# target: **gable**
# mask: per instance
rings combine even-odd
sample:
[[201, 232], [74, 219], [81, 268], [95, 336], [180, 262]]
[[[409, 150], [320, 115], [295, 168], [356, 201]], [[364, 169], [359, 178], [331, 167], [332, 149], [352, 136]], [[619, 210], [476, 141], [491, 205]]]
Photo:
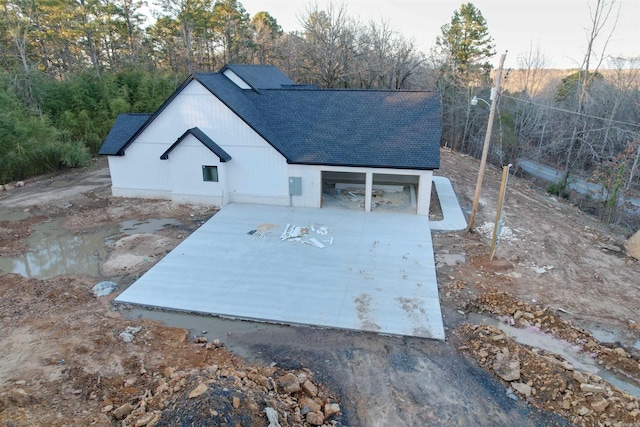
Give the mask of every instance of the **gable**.
[[192, 135], [197, 139], [218, 157], [221, 162], [226, 162], [231, 160], [231, 156], [203, 132], [197, 127], [189, 129], [176, 140], [160, 157], [161, 160], [168, 160], [170, 152], [174, 150], [187, 136]]

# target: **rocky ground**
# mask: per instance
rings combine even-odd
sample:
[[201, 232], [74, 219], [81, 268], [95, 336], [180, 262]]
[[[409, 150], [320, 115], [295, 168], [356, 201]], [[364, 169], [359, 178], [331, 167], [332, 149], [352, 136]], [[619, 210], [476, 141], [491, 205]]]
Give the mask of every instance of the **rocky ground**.
[[[0, 272], [0, 426], [127, 425], [135, 426], [170, 425], [272, 426], [319, 425], [381, 426], [396, 425], [541, 425], [630, 426], [640, 424], [639, 399], [606, 380], [612, 376], [640, 390], [639, 328], [640, 266], [622, 247], [629, 231], [606, 227], [562, 201], [557, 201], [519, 178], [510, 179], [505, 208], [505, 227], [494, 260], [488, 260], [488, 246], [499, 182], [499, 171], [489, 169], [485, 177], [476, 232], [434, 233], [433, 238], [447, 342], [382, 336], [376, 334], [263, 325], [247, 328], [246, 322], [223, 321], [218, 331], [174, 328], [128, 315], [128, 307], [112, 307], [113, 295], [95, 298], [90, 289], [99, 280], [112, 279], [125, 288], [215, 212], [215, 208], [110, 197], [108, 172], [103, 161], [88, 170], [31, 180], [22, 187], [0, 192], [0, 257], [24, 255], [34, 226], [56, 220], [69, 234], [82, 235], [129, 220], [168, 218], [176, 220], [154, 233], [120, 233], [105, 243], [106, 257], [99, 254], [101, 277], [66, 275], [44, 280]], [[471, 207], [478, 161], [443, 150], [441, 175], [450, 177], [464, 209]], [[566, 354], [546, 348], [548, 339], [564, 344], [579, 360], [570, 362]], [[522, 343], [517, 331], [537, 339], [540, 345]]]

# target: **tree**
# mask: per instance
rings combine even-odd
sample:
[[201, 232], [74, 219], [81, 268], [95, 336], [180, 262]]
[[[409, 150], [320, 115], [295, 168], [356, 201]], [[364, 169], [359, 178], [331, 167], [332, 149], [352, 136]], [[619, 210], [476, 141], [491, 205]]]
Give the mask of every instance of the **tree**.
[[307, 10], [307, 14], [302, 19], [304, 46], [302, 67], [306, 75], [306, 81], [319, 84], [324, 87], [329, 88], [344, 86], [344, 81], [356, 51], [356, 22], [347, 15], [346, 5], [334, 6], [331, 2], [326, 10], [320, 10], [317, 4]]
[[241, 3], [236, 0], [218, 0], [214, 5], [212, 18], [213, 28], [224, 50], [224, 61], [228, 63], [239, 62], [245, 62], [248, 56], [247, 51], [242, 49], [247, 48], [250, 41], [249, 22], [249, 16]]
[[276, 19], [267, 12], [262, 11], [255, 14], [250, 23], [251, 28], [253, 31], [253, 42], [255, 50], [256, 60], [257, 64], [266, 64], [270, 62], [277, 53], [278, 42], [282, 34], [282, 29], [278, 24]]
[[[470, 107], [470, 100], [476, 90], [489, 84], [491, 66], [488, 59], [495, 54], [493, 42], [488, 30], [486, 21], [479, 10], [471, 3], [466, 3], [453, 13], [450, 23], [441, 27], [442, 35], [437, 37], [436, 42], [437, 67], [439, 75], [437, 85], [442, 97], [443, 115], [443, 129], [442, 136], [445, 146], [450, 144], [454, 148], [463, 151], [467, 150], [466, 144], [469, 133], [473, 125], [471, 121], [472, 115]], [[472, 146], [468, 151], [474, 151]]]

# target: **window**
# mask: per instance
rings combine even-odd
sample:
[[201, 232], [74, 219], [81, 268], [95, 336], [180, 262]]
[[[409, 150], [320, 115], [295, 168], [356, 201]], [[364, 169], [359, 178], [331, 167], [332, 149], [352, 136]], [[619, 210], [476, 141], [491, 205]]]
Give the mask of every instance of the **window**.
[[202, 168], [203, 174], [203, 180], [207, 182], [218, 182], [218, 173], [217, 166], [204, 166], [203, 164]]

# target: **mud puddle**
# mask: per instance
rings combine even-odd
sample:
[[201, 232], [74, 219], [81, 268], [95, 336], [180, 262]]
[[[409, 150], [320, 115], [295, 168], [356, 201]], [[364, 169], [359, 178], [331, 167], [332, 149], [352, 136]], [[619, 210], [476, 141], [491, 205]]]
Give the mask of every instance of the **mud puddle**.
[[622, 376], [616, 375], [601, 368], [588, 352], [583, 352], [580, 347], [563, 340], [560, 340], [535, 328], [528, 328], [524, 329], [516, 328], [490, 317], [475, 313], [468, 313], [468, 322], [474, 324], [484, 324], [497, 327], [518, 343], [541, 349], [561, 356], [570, 363], [578, 370], [598, 375], [604, 380], [627, 393], [640, 398], [640, 387]]
[[137, 307], [123, 311], [123, 315], [128, 318], [133, 320], [141, 318], [158, 321], [167, 326], [180, 328], [188, 330], [190, 338], [197, 336], [205, 336], [210, 342], [216, 339], [220, 340], [228, 350], [241, 357], [247, 359], [255, 356], [255, 352], [231, 340], [232, 335], [237, 333], [260, 332], [269, 329], [277, 329], [285, 326], [234, 319], [180, 312], [148, 309]]
[[0, 209], [0, 221], [20, 221], [28, 218], [32, 215], [27, 211], [12, 209]]
[[59, 219], [34, 226], [31, 235], [27, 241], [29, 251], [25, 254], [14, 257], [0, 257], [0, 270], [12, 273], [16, 273], [29, 278], [48, 279], [67, 274], [75, 274], [93, 277], [100, 277], [98, 266], [101, 259], [107, 256], [105, 242], [118, 231], [112, 228], [103, 228], [90, 233], [82, 234], [74, 234], [62, 228]]
[[[184, 227], [183, 223], [177, 220], [162, 218], [156, 218], [143, 221], [124, 221], [117, 227], [105, 227], [96, 229], [89, 232], [77, 234], [64, 229], [61, 225], [61, 220], [55, 220], [34, 226], [31, 235], [27, 241], [28, 252], [22, 255], [13, 257], [0, 257], [0, 270], [5, 272], [19, 274], [25, 277], [45, 280], [64, 275], [75, 274], [98, 278], [102, 278], [99, 268], [100, 261], [106, 259], [108, 255], [106, 247], [116, 241], [123, 234], [129, 235], [136, 234], [154, 234], [166, 227]], [[10, 220], [20, 220], [25, 218], [18, 211], [12, 211]]]

